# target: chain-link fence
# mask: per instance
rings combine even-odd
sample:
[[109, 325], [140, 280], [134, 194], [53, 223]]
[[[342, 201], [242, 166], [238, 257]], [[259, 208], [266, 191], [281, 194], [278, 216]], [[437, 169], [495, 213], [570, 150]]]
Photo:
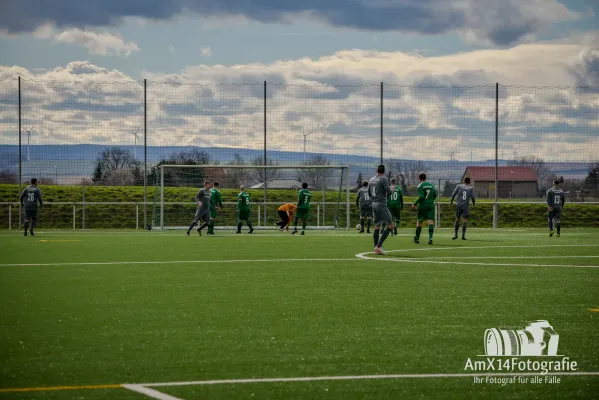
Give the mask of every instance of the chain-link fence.
[[[313, 86], [266, 83], [204, 85], [174, 82], [127, 81], [109, 82], [57, 82], [13, 79], [0, 81], [0, 202], [17, 202], [20, 187], [34, 177], [40, 181], [51, 201], [81, 201], [86, 188], [103, 188], [94, 200], [101, 202], [131, 202], [129, 213], [140, 212], [146, 225], [160, 164], [277, 165], [350, 165], [352, 183], [369, 178], [378, 163], [385, 162], [390, 177], [396, 179], [408, 196], [415, 194], [418, 173], [425, 172], [439, 189], [442, 199], [448, 199], [455, 185], [468, 175], [473, 180], [478, 197], [490, 200], [540, 202], [554, 179], [560, 180], [570, 202], [594, 202], [599, 198], [599, 88], [555, 87], [515, 87], [496, 84], [466, 87], [424, 87], [378, 84], [358, 86], [328, 85]], [[245, 184], [251, 186], [271, 180], [267, 173]], [[127, 195], [115, 192], [116, 187], [126, 188]]]

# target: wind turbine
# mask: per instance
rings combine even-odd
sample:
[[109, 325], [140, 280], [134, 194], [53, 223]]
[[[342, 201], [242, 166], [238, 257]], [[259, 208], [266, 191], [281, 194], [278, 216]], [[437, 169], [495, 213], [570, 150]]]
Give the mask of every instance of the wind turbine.
[[324, 124], [322, 125], [320, 125], [314, 129], [313, 129], [309, 131], [305, 131], [300, 129], [301, 134], [302, 132], [303, 138], [303, 145], [304, 159], [306, 156], [306, 141], [308, 136], [320, 130], [325, 128], [327, 126]]
[[29, 130], [25, 128], [25, 129], [27, 132], [27, 161], [30, 161], [30, 143], [31, 133], [35, 126], [34, 124]]
[[141, 125], [139, 125], [136, 131], [131, 133], [134, 135], [135, 144], [134, 149], [134, 155], [136, 159], [137, 157], [137, 142], [139, 138], [138, 135], [138, 133], [141, 127]]

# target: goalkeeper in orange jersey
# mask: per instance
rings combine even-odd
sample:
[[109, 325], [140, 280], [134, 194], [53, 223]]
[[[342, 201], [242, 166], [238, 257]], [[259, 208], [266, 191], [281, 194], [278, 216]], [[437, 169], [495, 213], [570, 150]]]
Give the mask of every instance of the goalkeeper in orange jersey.
[[293, 219], [293, 217], [297, 209], [297, 205], [289, 203], [283, 205], [278, 208], [278, 213], [281, 219], [282, 220], [275, 224], [280, 231], [287, 230], [289, 229], [289, 225]]

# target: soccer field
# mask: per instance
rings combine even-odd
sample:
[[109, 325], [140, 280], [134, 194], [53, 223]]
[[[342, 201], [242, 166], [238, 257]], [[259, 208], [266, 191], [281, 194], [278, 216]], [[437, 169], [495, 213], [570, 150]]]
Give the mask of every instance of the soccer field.
[[[257, 231], [252, 235], [220, 231], [214, 237], [185, 236], [182, 231], [160, 232], [137, 231], [38, 232], [34, 238], [7, 232], [0, 233], [0, 288], [2, 307], [0, 314], [0, 399], [314, 399], [484, 398], [597, 398], [599, 394], [599, 243], [596, 229], [563, 229], [561, 238], [549, 238], [546, 230], [498, 230], [469, 229], [469, 241], [452, 241], [450, 229], [436, 230], [434, 245], [412, 243], [413, 229], [405, 229], [385, 242], [386, 256], [373, 256], [372, 236], [350, 232], [308, 231], [306, 237], [270, 231]], [[468, 370], [467, 360], [487, 362], [483, 337], [488, 328], [523, 329], [533, 320], [547, 320], [559, 336], [558, 356], [529, 359], [577, 362], [575, 369], [544, 375], [530, 370]]]

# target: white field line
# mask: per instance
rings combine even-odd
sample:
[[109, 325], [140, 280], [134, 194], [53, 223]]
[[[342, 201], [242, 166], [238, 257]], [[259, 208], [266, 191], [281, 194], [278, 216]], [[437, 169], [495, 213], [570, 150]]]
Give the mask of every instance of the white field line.
[[123, 384], [122, 387], [130, 390], [136, 392], [140, 393], [152, 398], [160, 400], [182, 400], [182, 399], [168, 395], [150, 388], [141, 385], [131, 384]]
[[[399, 258], [375, 257], [372, 252], [355, 254], [357, 258], [369, 260], [386, 261], [412, 263], [445, 264], [496, 266], [536, 267], [552, 267], [575, 268], [599, 268], [599, 266], [585, 265], [553, 264], [532, 264], [510, 263], [497, 263], [475, 262], [445, 261], [436, 261], [428, 257], [419, 259]], [[544, 248], [557, 247], [561, 248], [566, 247], [599, 247], [599, 245], [591, 244], [583, 244], [561, 245], [523, 245], [501, 246], [470, 246], [464, 247], [442, 248], [437, 247], [414, 249], [388, 250], [386, 253], [406, 252], [417, 251], [433, 251], [440, 250], [444, 251], [453, 250], [476, 249], [514, 248]], [[512, 259], [517, 257], [508, 257]], [[568, 256], [563, 257], [567, 258]]]
[[162, 261], [126, 261], [104, 262], [80, 262], [58, 263], [41, 263], [19, 264], [0, 264], [0, 267], [12, 267], [51, 266], [86, 266], [119, 265], [153, 265], [176, 264], [209, 264], [232, 263], [250, 263], [295, 262], [307, 262], [330, 261], [334, 262], [341, 261], [360, 261], [360, 258], [308, 258], [306, 259], [245, 259], [223, 260], [184, 260]]
[[161, 387], [184, 386], [206, 385], [229, 384], [266, 383], [295, 382], [326, 381], [361, 380], [403, 379], [425, 379], [448, 378], [496, 377], [519, 376], [599, 376], [599, 371], [587, 372], [580, 372], [549, 372], [545, 374], [532, 372], [512, 373], [444, 373], [422, 374], [398, 374], [376, 375], [333, 376], [305, 377], [273, 378], [235, 379], [212, 380], [177, 382], [147, 383], [135, 385], [145, 387]]
[[[437, 257], [425, 257], [421, 259], [426, 260], [449, 259], [510, 259], [555, 259], [559, 256], [499, 256], [494, 257], [482, 256], [446, 256], [444, 257], [441, 256]], [[567, 255], [563, 256], [560, 256], [562, 259], [571, 258], [599, 258], [599, 255]]]

